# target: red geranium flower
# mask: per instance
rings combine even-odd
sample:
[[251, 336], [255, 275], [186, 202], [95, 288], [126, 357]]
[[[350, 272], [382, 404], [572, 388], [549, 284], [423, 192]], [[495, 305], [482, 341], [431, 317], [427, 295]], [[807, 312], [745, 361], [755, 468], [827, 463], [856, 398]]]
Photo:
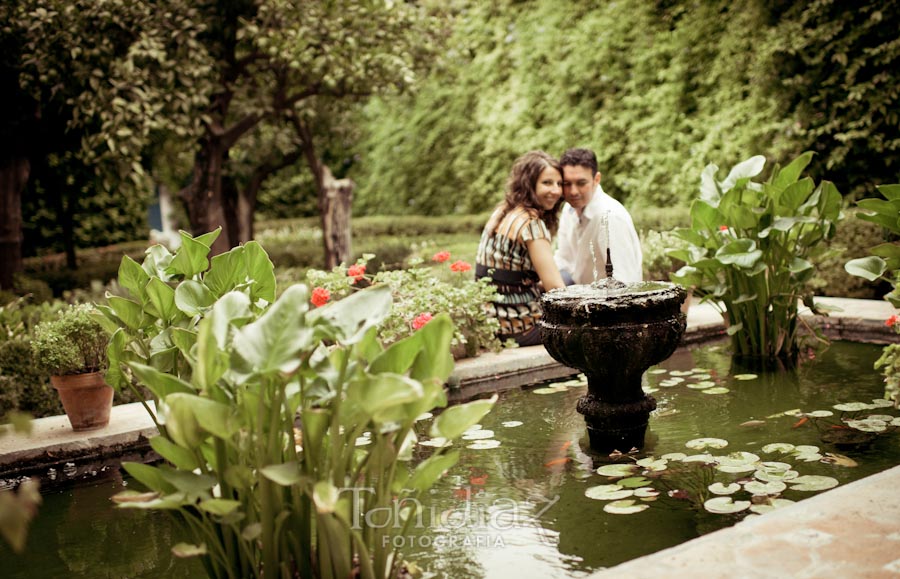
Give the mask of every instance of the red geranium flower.
[[724, 225], [722, 225], [719, 227], [720, 231], [728, 231], [728, 226]]
[[330, 299], [330, 293], [327, 289], [320, 287], [316, 287], [313, 291], [311, 297], [311, 302], [315, 307], [320, 307], [326, 304]]
[[431, 314], [427, 312], [422, 313], [415, 318], [412, 323], [413, 330], [418, 330], [432, 320], [433, 318]]
[[356, 264], [349, 267], [347, 271], [347, 275], [354, 278], [354, 282], [360, 281], [364, 276], [366, 270], [366, 266], [362, 264]]
[[900, 316], [899, 316], [895, 314], [891, 316], [886, 320], [885, 325], [889, 327], [892, 327], [899, 322], [900, 322]]
[[441, 263], [445, 262], [449, 260], [451, 256], [450, 252], [446, 251], [442, 251], [435, 253], [432, 257], [432, 261], [436, 262]]
[[458, 260], [450, 265], [451, 271], [460, 273], [465, 272], [471, 270], [471, 265], [464, 261]]

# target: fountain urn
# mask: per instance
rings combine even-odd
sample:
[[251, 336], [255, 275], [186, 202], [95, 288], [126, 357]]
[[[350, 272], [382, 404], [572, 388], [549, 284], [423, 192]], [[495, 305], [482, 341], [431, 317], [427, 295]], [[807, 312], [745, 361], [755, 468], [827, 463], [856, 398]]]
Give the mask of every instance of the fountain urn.
[[642, 449], [650, 412], [656, 408], [656, 400], [642, 390], [642, 376], [649, 367], [668, 358], [678, 346], [686, 328], [686, 316], [680, 309], [688, 293], [682, 286], [666, 282], [642, 282], [624, 283], [608, 278], [590, 285], [575, 285], [546, 292], [542, 297], [543, 315], [540, 323], [543, 344], [552, 357], [563, 364], [581, 370], [588, 378], [588, 393], [577, 402], [577, 411], [584, 416], [592, 449], [601, 452], [627, 452], [634, 448]]

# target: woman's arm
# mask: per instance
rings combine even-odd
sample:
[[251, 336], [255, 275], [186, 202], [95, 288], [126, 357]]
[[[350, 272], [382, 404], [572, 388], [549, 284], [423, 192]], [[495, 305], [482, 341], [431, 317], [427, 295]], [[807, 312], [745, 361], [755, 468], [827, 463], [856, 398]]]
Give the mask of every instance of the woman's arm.
[[527, 240], [525, 244], [532, 262], [545, 290], [549, 290], [562, 287], [565, 285], [553, 257], [551, 245], [549, 240], [545, 238]]

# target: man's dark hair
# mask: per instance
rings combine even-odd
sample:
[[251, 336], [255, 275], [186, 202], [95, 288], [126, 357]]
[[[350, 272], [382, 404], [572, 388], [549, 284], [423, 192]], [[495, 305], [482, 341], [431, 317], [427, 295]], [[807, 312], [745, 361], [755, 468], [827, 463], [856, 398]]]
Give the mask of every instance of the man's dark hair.
[[562, 166], [580, 166], [590, 168], [592, 176], [597, 174], [598, 170], [598, 165], [596, 155], [592, 150], [583, 148], [572, 148], [565, 152], [560, 159], [559, 164]]

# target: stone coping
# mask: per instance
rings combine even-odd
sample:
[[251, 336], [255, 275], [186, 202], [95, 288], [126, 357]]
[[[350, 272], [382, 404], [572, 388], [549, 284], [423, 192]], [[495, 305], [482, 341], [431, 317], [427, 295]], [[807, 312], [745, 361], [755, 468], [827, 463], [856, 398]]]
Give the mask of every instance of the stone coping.
[[[900, 501], [896, 500], [896, 489], [900, 487], [900, 466], [843, 486], [779, 510], [591, 575], [592, 579], [619, 577], [761, 577], [900, 577]], [[157, 431], [140, 402], [113, 407], [109, 426], [94, 431], [72, 432], [65, 415], [34, 420], [32, 435], [9, 434], [0, 438], [0, 479], [38, 474], [43, 480], [77, 479], [117, 465], [119, 461], [151, 454], [147, 439]], [[506, 350], [459, 361], [447, 385], [450, 400], [460, 400], [486, 393], [575, 373], [553, 360], [542, 346]], [[897, 336], [883, 322], [897, 311], [885, 301], [836, 298], [817, 298], [818, 304], [837, 309], [825, 318], [805, 312], [802, 319], [811, 326], [820, 327], [829, 338], [875, 343], [897, 342]], [[688, 311], [688, 323], [683, 346], [725, 336], [725, 324], [713, 305], [693, 300]]]

